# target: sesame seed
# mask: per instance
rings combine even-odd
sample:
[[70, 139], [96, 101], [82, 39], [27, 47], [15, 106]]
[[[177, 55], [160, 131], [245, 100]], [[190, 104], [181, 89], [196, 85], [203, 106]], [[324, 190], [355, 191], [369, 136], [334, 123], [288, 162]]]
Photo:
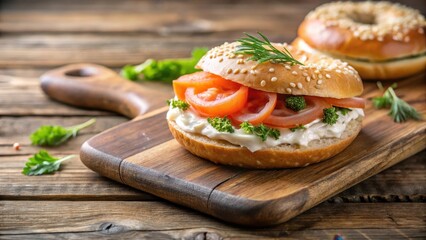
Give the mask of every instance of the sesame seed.
[[247, 69], [243, 69], [242, 68], [241, 73], [245, 74], [249, 71]]
[[411, 37], [407, 36], [404, 38], [404, 42], [409, 42], [410, 40], [410, 38]]
[[292, 92], [291, 88], [286, 88], [286, 92], [291, 93]]
[[272, 77], [271, 80], [273, 82], [277, 81], [277, 77]]
[[238, 74], [240, 71], [240, 69], [235, 69], [234, 72], [234, 74]]
[[269, 72], [271, 73], [275, 72], [275, 69], [273, 68], [269, 68]]
[[308, 81], [309, 83], [311, 79], [308, 75], [306, 78], [307, 83]]
[[292, 71], [292, 75], [297, 75], [298, 73], [296, 71]]
[[266, 85], [266, 81], [264, 80], [263, 79], [260, 83], [260, 84], [262, 87]]
[[287, 70], [291, 70], [291, 67], [287, 65], [285, 65], [285, 67]]
[[318, 74], [318, 78], [323, 78], [323, 75], [322, 74]]
[[301, 74], [305, 77], [307, 77], [309, 75], [305, 72], [304, 72]]
[[316, 82], [318, 83], [316, 84], [321, 85], [323, 81], [321, 79]]
[[223, 60], [223, 58], [219, 58], [219, 60], [217, 61], [222, 62]]
[[298, 82], [300, 83], [297, 83], [297, 87], [300, 89], [304, 88], [303, 87], [302, 83]]
[[331, 78], [330, 74], [326, 74], [326, 76], [325, 74], [326, 78]]
[[296, 84], [292, 82], [291, 81], [290, 86], [294, 88], [295, 86], [296, 88]]
[[341, 70], [337, 69], [336, 71], [337, 73], [341, 73]]
[[227, 71], [228, 74], [232, 73], [233, 71], [230, 67]]

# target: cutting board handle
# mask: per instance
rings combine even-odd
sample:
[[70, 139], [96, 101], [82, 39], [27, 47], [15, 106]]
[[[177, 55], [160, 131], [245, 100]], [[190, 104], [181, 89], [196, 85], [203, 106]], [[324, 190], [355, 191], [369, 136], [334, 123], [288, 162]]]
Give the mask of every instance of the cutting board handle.
[[41, 87], [46, 94], [53, 99], [72, 105], [81, 107], [99, 109], [112, 111], [126, 116], [130, 118], [134, 118], [148, 111], [149, 105], [147, 98], [152, 97], [152, 92], [133, 82], [121, 78], [117, 73], [112, 70], [100, 65], [84, 63], [67, 65], [47, 72], [41, 76]]

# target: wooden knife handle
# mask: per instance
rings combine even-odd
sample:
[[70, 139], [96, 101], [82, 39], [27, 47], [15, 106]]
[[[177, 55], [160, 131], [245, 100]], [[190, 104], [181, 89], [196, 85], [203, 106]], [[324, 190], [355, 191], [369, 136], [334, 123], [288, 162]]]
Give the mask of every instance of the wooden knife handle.
[[58, 101], [80, 107], [100, 109], [112, 111], [126, 116], [130, 118], [134, 118], [148, 111], [149, 106], [149, 99], [155, 97], [155, 93], [149, 89], [145, 89], [136, 83], [123, 79], [114, 71], [105, 67], [94, 64], [82, 63], [80, 64], [73, 64], [64, 66], [47, 72], [41, 76], [41, 86], [44, 92], [50, 97]]

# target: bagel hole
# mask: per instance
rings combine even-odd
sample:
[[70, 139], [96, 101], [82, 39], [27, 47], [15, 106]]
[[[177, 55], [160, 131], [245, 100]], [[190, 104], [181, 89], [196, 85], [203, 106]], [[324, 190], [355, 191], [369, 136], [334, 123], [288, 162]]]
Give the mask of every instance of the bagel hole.
[[376, 17], [376, 16], [372, 14], [359, 13], [355, 13], [350, 16], [350, 17], [354, 22], [366, 25], [373, 25], [377, 24]]

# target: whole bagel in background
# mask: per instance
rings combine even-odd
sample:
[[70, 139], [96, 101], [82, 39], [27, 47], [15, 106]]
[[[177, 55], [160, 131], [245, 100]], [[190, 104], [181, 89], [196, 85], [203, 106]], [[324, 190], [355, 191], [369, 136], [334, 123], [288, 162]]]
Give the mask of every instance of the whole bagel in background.
[[336, 2], [322, 5], [309, 13], [299, 27], [298, 32], [298, 37], [292, 44], [308, 52], [319, 52], [335, 58], [339, 58], [347, 62], [357, 70], [362, 79], [378, 79], [383, 80], [401, 78], [426, 71], [426, 22], [424, 17], [416, 10], [397, 4], [386, 2]]

